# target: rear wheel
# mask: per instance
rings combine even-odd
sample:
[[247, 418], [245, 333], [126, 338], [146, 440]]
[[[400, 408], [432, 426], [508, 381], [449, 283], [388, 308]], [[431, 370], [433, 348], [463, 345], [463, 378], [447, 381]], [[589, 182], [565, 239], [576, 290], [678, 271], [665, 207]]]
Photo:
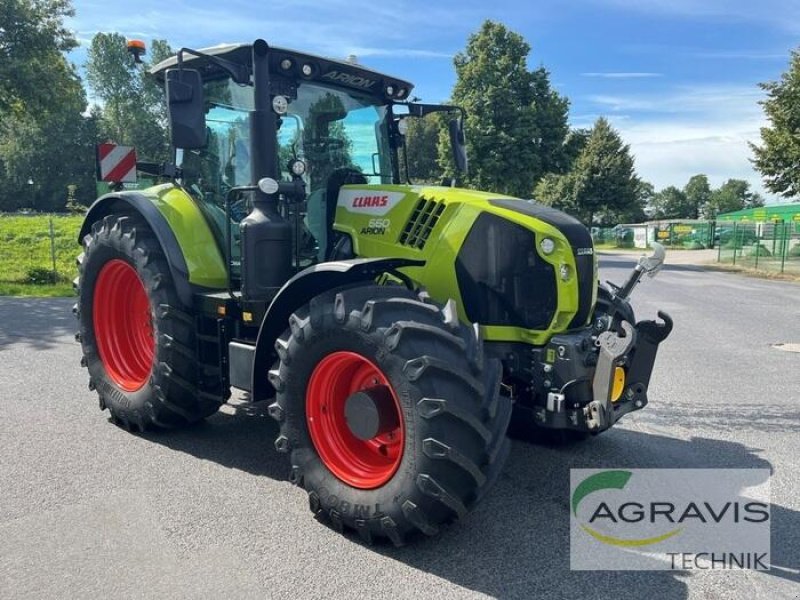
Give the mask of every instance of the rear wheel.
[[369, 285], [323, 294], [291, 316], [290, 327], [275, 345], [280, 359], [269, 375], [278, 395], [268, 411], [282, 425], [276, 448], [290, 454], [291, 480], [307, 489], [311, 510], [340, 530], [354, 529], [366, 540], [388, 538], [398, 545], [415, 534], [435, 535], [442, 526], [464, 515], [491, 486], [501, 470], [511, 442], [504, 436], [512, 408], [509, 399], [499, 396], [500, 362], [484, 359], [481, 342], [473, 329], [458, 323], [452, 304], [443, 308], [402, 287]]
[[211, 378], [204, 383], [197, 355], [193, 319], [178, 299], [168, 266], [158, 243], [145, 222], [132, 215], [109, 215], [94, 224], [91, 232], [83, 240], [84, 251], [78, 259], [79, 277], [76, 281], [78, 300], [74, 310], [79, 321], [80, 329], [78, 336], [83, 352], [82, 364], [88, 368], [91, 388], [98, 391], [100, 408], [108, 408], [113, 420], [127, 428], [144, 430], [150, 426], [174, 427], [189, 424], [216, 412], [222, 400], [218, 382]]

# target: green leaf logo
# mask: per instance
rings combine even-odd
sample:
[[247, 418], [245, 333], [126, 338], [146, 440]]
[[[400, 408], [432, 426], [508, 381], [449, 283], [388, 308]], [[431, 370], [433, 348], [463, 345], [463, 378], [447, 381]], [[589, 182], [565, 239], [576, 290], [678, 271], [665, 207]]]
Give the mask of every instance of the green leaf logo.
[[[623, 490], [633, 474], [629, 471], [619, 470], [610, 470], [591, 475], [582, 481], [575, 489], [572, 495], [571, 504], [573, 514], [577, 519], [577, 509], [582, 500], [592, 493], [602, 490], [609, 489]], [[601, 533], [584, 524], [580, 524], [581, 528], [594, 538], [605, 544], [624, 547], [635, 547], [651, 545], [668, 539], [681, 532], [683, 528], [677, 528], [659, 536], [636, 539], [619, 538]]]
[[623, 489], [633, 474], [629, 471], [617, 470], [606, 471], [592, 475], [583, 480], [576, 488], [572, 496], [572, 509], [573, 513], [577, 518], [577, 508], [580, 503], [585, 497], [594, 492], [605, 489]]

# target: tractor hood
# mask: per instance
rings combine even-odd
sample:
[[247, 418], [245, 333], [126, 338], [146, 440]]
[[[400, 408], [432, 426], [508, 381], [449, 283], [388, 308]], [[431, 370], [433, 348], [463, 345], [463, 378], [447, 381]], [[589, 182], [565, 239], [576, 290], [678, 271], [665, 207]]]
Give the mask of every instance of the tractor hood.
[[541, 342], [554, 333], [587, 325], [596, 299], [596, 262], [590, 233], [579, 221], [559, 211], [534, 202], [497, 194], [451, 187], [378, 185], [346, 185], [340, 190], [337, 200], [334, 230], [350, 237], [354, 255], [365, 257], [398, 256], [426, 260], [426, 266], [408, 272], [427, 288], [434, 298], [457, 299], [462, 317], [490, 328], [503, 339]]

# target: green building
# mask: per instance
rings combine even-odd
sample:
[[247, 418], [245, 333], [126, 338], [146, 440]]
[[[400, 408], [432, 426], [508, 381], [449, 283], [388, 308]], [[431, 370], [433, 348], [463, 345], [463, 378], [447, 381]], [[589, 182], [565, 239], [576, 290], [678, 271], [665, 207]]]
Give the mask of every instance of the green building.
[[732, 221], [758, 223], [793, 222], [800, 222], [800, 203], [793, 203], [789, 204], [775, 204], [762, 207], [752, 208], [726, 213], [717, 216], [717, 221]]
[[783, 273], [800, 273], [800, 202], [789, 204], [777, 204], [761, 207], [746, 209], [718, 215], [717, 220], [717, 237], [719, 241], [718, 262], [729, 262], [760, 270], [771, 270]]

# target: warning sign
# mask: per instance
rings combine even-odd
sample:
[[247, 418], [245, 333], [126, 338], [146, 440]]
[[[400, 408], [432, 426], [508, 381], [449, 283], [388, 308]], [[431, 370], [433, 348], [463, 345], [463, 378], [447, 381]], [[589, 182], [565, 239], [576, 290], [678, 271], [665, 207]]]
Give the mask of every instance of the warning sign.
[[102, 181], [118, 183], [132, 183], [136, 182], [136, 153], [134, 147], [126, 146], [121, 146], [111, 143], [106, 143], [97, 145], [97, 157], [98, 179]]

